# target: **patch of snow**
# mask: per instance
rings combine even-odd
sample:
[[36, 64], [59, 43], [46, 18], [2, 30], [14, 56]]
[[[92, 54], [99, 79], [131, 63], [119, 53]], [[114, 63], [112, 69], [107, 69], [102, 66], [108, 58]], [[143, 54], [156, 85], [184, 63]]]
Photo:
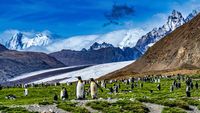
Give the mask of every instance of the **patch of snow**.
[[149, 46], [147, 47], [151, 47], [156, 43], [151, 43], [147, 45]]

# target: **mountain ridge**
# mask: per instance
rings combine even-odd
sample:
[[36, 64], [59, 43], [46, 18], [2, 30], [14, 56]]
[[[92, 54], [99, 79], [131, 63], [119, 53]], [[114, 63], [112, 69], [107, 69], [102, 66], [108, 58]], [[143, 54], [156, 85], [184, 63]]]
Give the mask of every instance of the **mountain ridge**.
[[60, 51], [48, 54], [53, 57], [54, 57], [58, 60], [66, 65], [72, 66], [75, 65], [88, 65], [93, 64], [91, 65], [98, 64], [109, 63], [113, 62], [126, 61], [133, 60], [137, 58], [143, 54], [140, 52], [135, 48], [131, 48], [127, 47], [122, 49], [118, 47], [108, 46], [108, 47], [104, 48], [106, 47], [95, 49], [91, 49], [87, 50], [85, 49], [81, 51], [65, 50]]

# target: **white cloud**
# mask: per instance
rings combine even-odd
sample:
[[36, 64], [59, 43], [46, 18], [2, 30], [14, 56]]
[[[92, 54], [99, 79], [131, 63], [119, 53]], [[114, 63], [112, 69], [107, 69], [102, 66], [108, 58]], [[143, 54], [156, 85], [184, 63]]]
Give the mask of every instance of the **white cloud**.
[[[132, 29], [128, 30], [121, 30], [110, 32], [105, 34], [91, 35], [80, 36], [70, 37], [63, 40], [60, 40], [48, 46], [47, 45], [47, 50], [51, 52], [56, 51], [58, 51], [64, 49], [81, 50], [82, 48], [86, 48], [87, 49], [95, 42], [102, 43], [104, 42], [109, 43], [116, 47], [129, 46], [133, 47], [136, 43], [139, 38], [146, 33], [144, 30], [140, 29]], [[129, 42], [131, 43], [128, 43]]]

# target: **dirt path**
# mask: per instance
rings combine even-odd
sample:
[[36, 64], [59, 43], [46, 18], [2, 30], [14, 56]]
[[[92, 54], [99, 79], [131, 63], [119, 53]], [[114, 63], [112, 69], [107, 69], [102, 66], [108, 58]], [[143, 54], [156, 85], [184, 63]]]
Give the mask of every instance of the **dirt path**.
[[185, 111], [188, 113], [200, 113], [200, 110], [195, 106], [191, 106], [189, 107], [193, 109], [189, 111]]
[[147, 106], [147, 108], [151, 111], [148, 113], [161, 113], [164, 107], [164, 106], [156, 104], [150, 103], [142, 103]]

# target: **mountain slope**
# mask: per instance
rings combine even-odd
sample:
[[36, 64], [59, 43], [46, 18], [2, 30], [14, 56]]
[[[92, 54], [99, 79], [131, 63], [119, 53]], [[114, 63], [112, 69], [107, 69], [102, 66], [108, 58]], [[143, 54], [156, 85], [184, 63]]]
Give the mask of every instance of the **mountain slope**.
[[8, 79], [17, 76], [21, 75], [20, 74], [34, 71], [39, 70], [51, 68], [61, 67], [65, 66], [65, 65], [58, 61], [54, 58], [47, 55], [43, 53], [29, 52], [23, 52], [13, 51], [5, 49], [5, 47], [2, 46], [2, 47], [0, 46], [0, 50], [3, 47], [4, 48], [4, 51], [0, 51], [0, 83], [7, 80]]
[[198, 16], [193, 19], [189, 22], [178, 28], [176, 30], [159, 41], [153, 46], [138, 60], [132, 64], [116, 72], [110, 73], [109, 77], [115, 76], [119, 76], [136, 73], [140, 73], [152, 71], [168, 70], [177, 69], [193, 69], [200, 68], [200, 39], [200, 13]]

